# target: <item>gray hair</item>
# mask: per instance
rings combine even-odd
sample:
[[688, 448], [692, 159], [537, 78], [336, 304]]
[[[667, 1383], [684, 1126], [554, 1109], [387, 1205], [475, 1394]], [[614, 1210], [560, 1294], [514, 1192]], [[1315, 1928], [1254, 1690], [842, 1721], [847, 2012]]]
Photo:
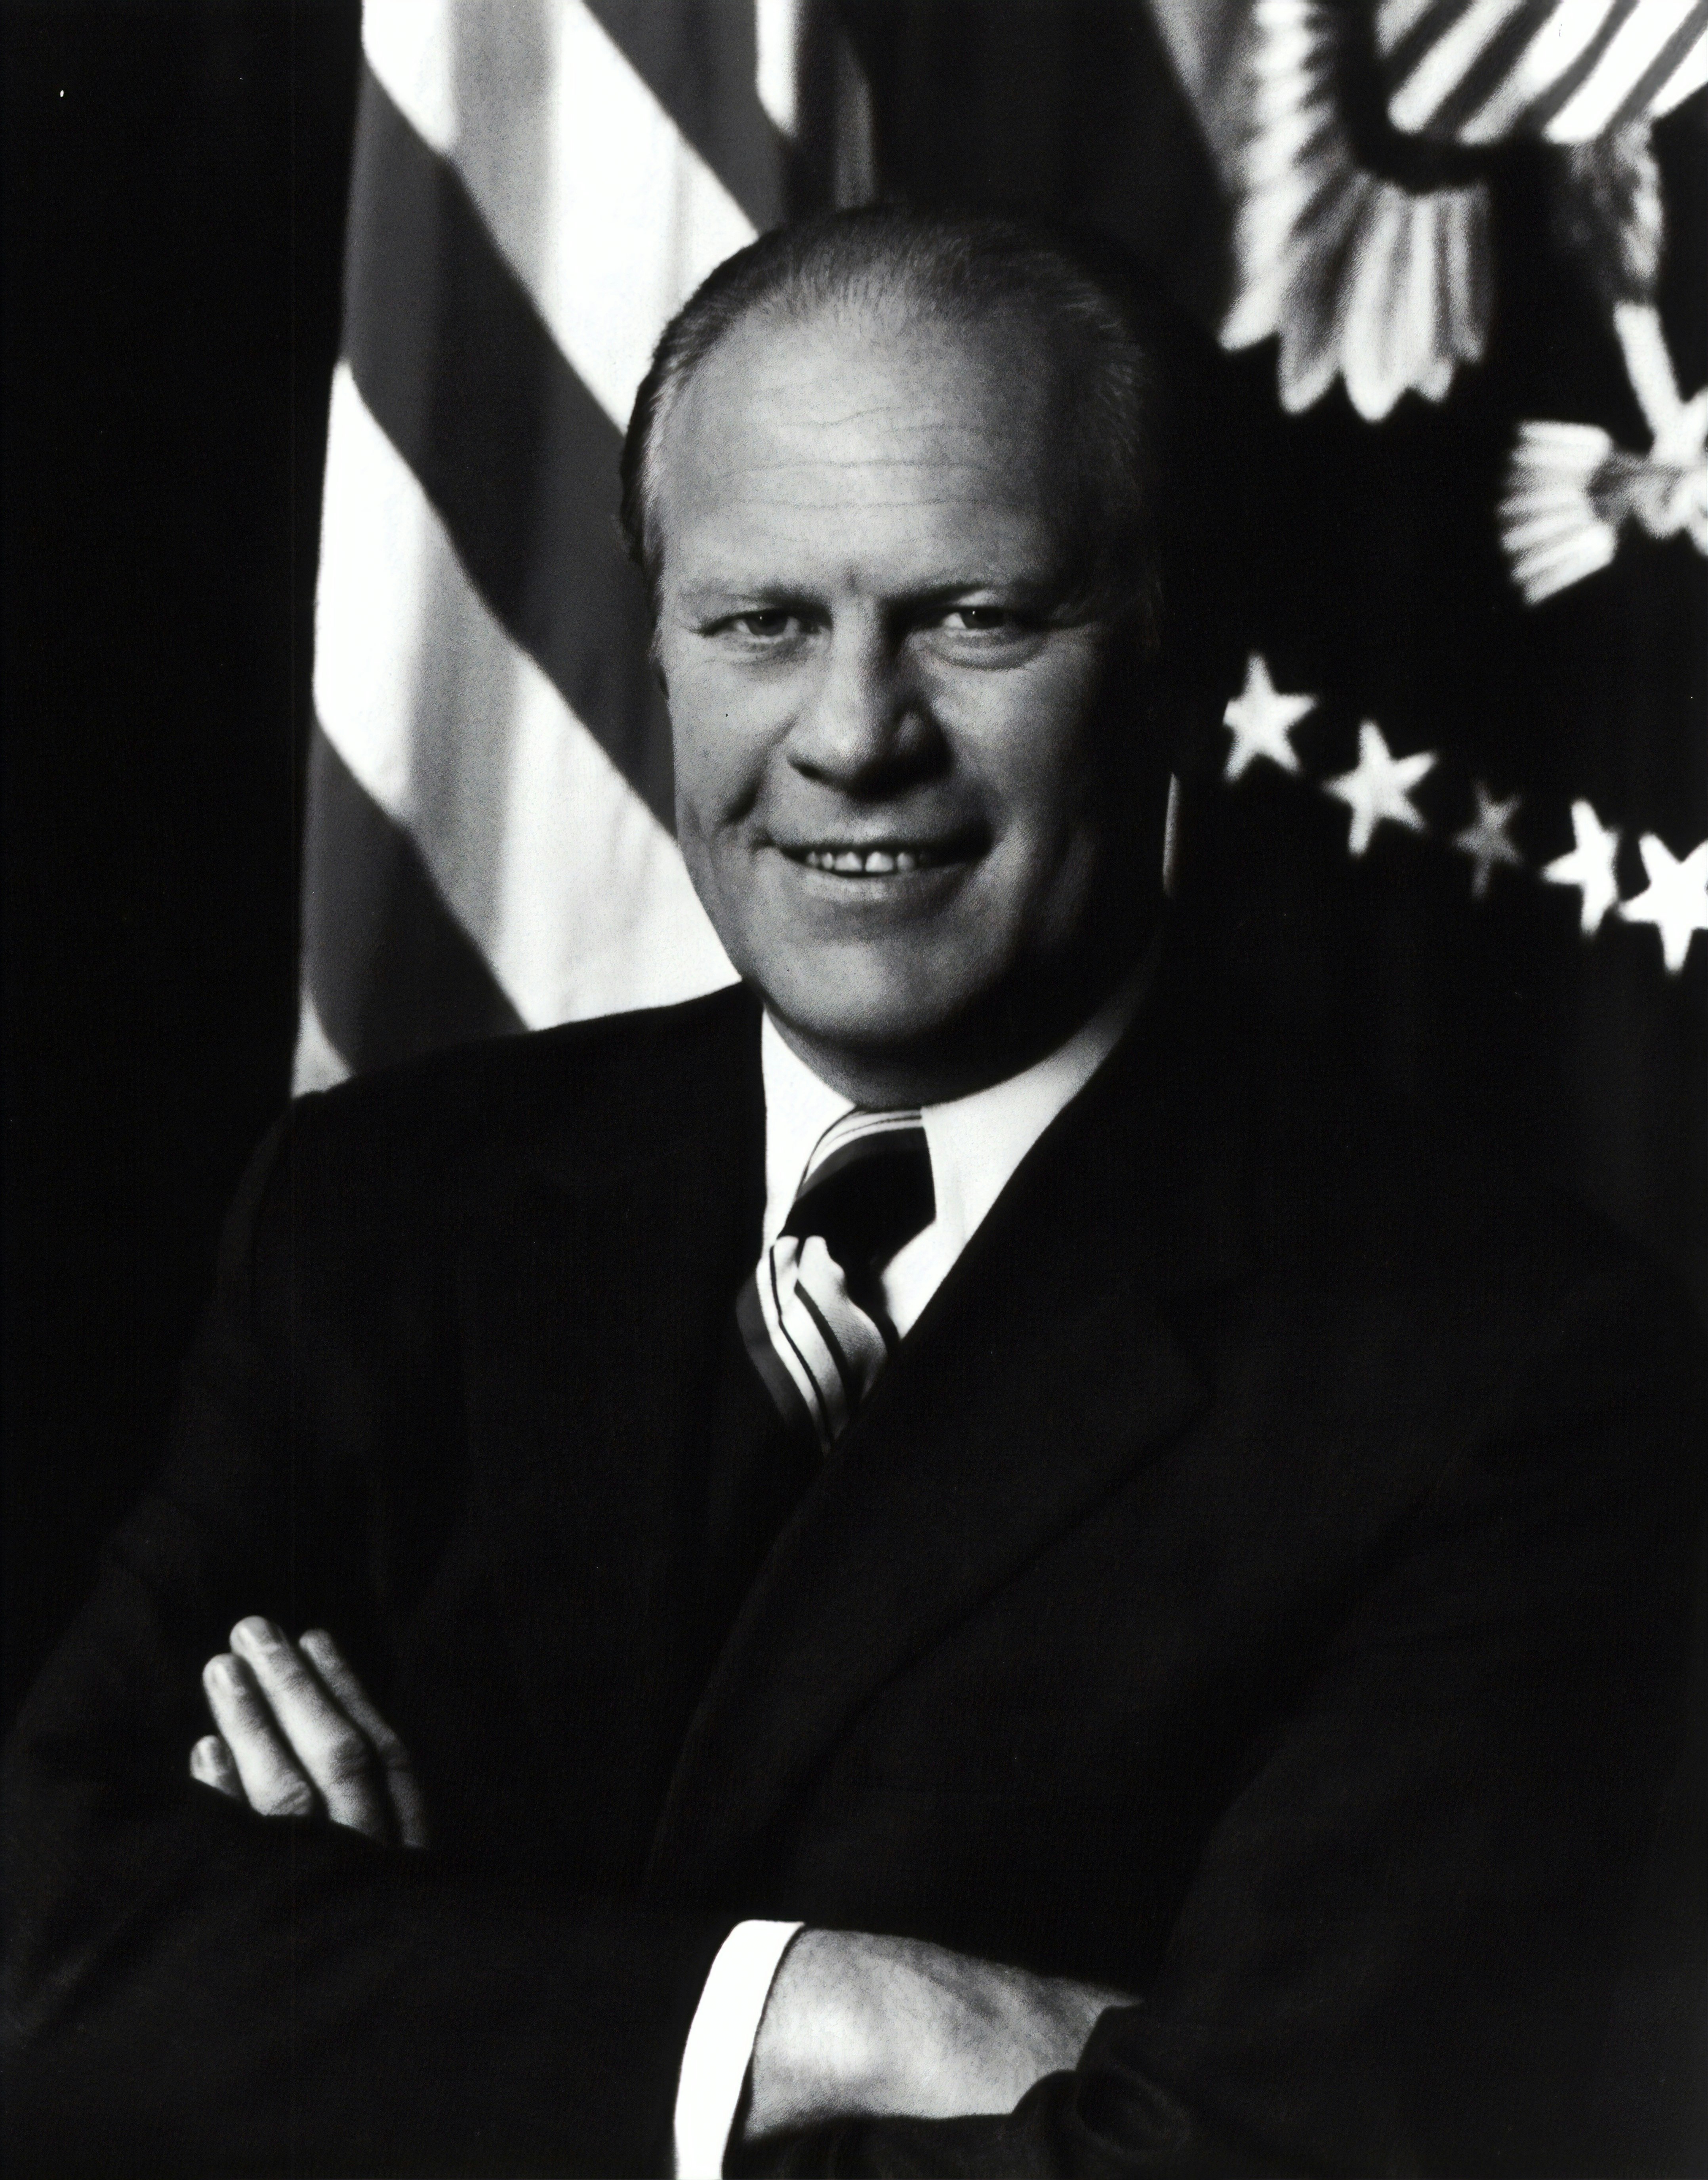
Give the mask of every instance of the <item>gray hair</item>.
[[835, 213], [772, 230], [717, 267], [664, 330], [637, 394], [621, 455], [621, 526], [628, 552], [645, 579], [656, 620], [664, 543], [658, 522], [654, 447], [692, 376], [738, 323], [763, 310], [802, 322], [833, 308], [896, 302], [954, 329], [1017, 317], [1035, 328], [1063, 372], [1068, 473], [1063, 479], [1062, 515], [1086, 600], [1125, 621], [1147, 653], [1160, 644], [1163, 532], [1169, 515], [1172, 397], [1179, 331], [1166, 307], [1105, 250], [1030, 222], [994, 217], [921, 213], [884, 206]]

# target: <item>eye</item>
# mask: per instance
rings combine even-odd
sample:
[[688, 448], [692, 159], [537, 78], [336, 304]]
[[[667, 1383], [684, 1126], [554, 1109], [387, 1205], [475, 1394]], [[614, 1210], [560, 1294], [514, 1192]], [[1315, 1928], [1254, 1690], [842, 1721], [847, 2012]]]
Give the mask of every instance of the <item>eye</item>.
[[950, 608], [941, 616], [940, 625], [953, 632], [978, 634], [1008, 632], [1020, 628], [1020, 618], [1009, 608], [993, 605], [963, 604]]
[[775, 606], [752, 608], [721, 617], [702, 630], [702, 634], [763, 647], [777, 646], [805, 633], [809, 621], [805, 612], [792, 607]]
[[1017, 669], [1027, 665], [1050, 640], [1051, 625], [1049, 617], [1028, 603], [964, 599], [934, 608], [914, 624], [914, 639], [923, 655], [938, 660], [946, 670], [991, 670]]

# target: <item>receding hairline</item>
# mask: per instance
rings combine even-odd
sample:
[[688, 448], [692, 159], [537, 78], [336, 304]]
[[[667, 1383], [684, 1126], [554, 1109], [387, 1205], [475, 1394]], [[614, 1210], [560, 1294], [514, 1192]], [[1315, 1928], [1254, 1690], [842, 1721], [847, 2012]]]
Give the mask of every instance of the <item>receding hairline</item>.
[[1063, 469], [1059, 515], [1113, 593], [1125, 593], [1154, 625], [1158, 599], [1154, 554], [1159, 416], [1166, 371], [1149, 298], [1109, 275], [1048, 228], [997, 218], [912, 214], [884, 209], [828, 217], [766, 235], [715, 270], [664, 332], [639, 394], [625, 444], [623, 527], [631, 553], [647, 580], [656, 618], [663, 542], [658, 520], [659, 454], [671, 421], [691, 387], [730, 339], [769, 320], [780, 329], [879, 315], [900, 331], [937, 332], [944, 339], [1031, 345], [1052, 369], [1061, 401]]
[[[736, 366], [730, 352], [747, 339], [780, 347], [796, 335], [807, 339], [823, 330], [832, 333], [857, 370], [885, 348], [895, 353], [917, 343], [916, 353], [928, 364], [938, 347], [947, 373], [969, 362], [1003, 392], [1005, 378], [1013, 382], [1020, 398], [1053, 438], [1061, 429], [1059, 414], [1050, 399], [1064, 374], [1061, 358], [1050, 343], [1045, 328], [1022, 309], [999, 303], [977, 313], [933, 308], [928, 296], [893, 310], [894, 297], [833, 297], [800, 306], [799, 298], [761, 298], [671, 385], [653, 416], [647, 442], [648, 515], [655, 517], [679, 417], [686, 407], [706, 397], [708, 382]], [[1039, 379], [1023, 376], [1031, 368], [1043, 379], [1042, 399], [1038, 398]]]

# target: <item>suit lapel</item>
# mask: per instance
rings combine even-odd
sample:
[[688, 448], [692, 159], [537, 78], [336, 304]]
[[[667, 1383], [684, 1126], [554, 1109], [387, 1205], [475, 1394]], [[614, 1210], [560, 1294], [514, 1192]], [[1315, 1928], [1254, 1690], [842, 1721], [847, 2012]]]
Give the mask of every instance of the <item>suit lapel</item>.
[[1239, 1263], [1238, 1167], [1193, 1115], [1185, 1157], [1151, 1038], [1121, 1053], [1044, 1136], [964, 1253], [783, 1533], [740, 1616], [689, 1729], [654, 1843], [651, 1881], [690, 1894], [715, 1890], [861, 1704], [1185, 1425], [1204, 1401], [1204, 1387], [1161, 1314], [1166, 1295], [1230, 1274]]
[[[460, 1259], [459, 1297], [475, 1509], [504, 1632], [552, 1794], [575, 1797], [572, 1782], [592, 1772], [617, 1784], [601, 1821], [613, 1838], [633, 1835], [633, 1810], [656, 1803], [696, 1690], [672, 1688], [693, 1648], [684, 1630], [698, 1602], [683, 1566], [697, 1540], [703, 1484], [697, 1463], [717, 1368], [723, 1309], [757, 1243], [762, 1198], [757, 1010], [743, 1009], [731, 1036], [667, 1065], [668, 1088], [638, 1075], [619, 1147], [587, 1140], [572, 1100], [565, 1123], [475, 1182]], [[652, 1708], [612, 1703], [613, 1692], [641, 1685], [653, 1692]], [[694, 1087], [691, 1116], [683, 1121], [682, 1082]]]

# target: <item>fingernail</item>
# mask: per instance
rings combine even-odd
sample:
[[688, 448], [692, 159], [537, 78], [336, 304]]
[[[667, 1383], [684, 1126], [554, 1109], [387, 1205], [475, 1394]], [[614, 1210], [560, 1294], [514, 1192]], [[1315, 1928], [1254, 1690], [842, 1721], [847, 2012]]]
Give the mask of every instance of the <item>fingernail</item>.
[[234, 1647], [248, 1646], [262, 1649], [277, 1647], [281, 1640], [278, 1629], [266, 1618], [253, 1615], [239, 1622], [233, 1630], [231, 1638]]
[[237, 1660], [229, 1654], [221, 1654], [208, 1661], [203, 1671], [204, 1682], [218, 1680], [224, 1685], [235, 1685], [239, 1683], [240, 1676]]

